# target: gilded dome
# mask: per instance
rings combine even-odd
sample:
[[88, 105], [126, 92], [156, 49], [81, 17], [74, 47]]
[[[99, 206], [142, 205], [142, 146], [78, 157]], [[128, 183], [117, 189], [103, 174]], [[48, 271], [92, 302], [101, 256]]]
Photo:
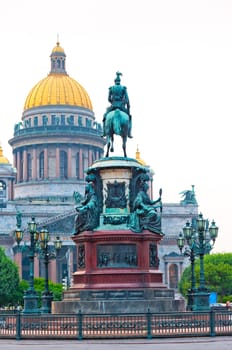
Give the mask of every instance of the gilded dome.
[[32, 88], [25, 101], [24, 110], [36, 107], [48, 105], [71, 105], [83, 107], [92, 110], [92, 104], [88, 95], [84, 88], [76, 81], [67, 75], [55, 74], [49, 74], [48, 77], [43, 79]]
[[57, 42], [56, 46], [53, 48], [52, 53], [56, 53], [59, 52], [64, 53], [64, 49], [60, 46], [59, 42]]
[[0, 164], [9, 164], [9, 162], [7, 158], [3, 155], [3, 151], [1, 145], [0, 147]]
[[40, 81], [32, 88], [27, 97], [24, 106], [24, 110], [32, 108], [50, 105], [68, 105], [81, 107], [93, 110], [92, 104], [88, 94], [84, 88], [75, 80], [69, 76], [66, 72], [65, 67], [66, 56], [62, 47], [57, 43], [56, 47], [52, 50], [51, 56], [51, 70], [48, 76]]

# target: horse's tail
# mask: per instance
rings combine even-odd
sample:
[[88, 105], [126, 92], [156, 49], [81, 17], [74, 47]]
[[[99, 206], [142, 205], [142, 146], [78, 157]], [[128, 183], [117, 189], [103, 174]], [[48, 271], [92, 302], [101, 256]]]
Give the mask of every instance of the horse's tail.
[[122, 129], [121, 112], [118, 108], [117, 110], [116, 108], [113, 120], [114, 128], [113, 126], [115, 134], [120, 135], [121, 135]]
[[128, 134], [129, 122], [129, 117], [127, 113], [120, 111], [122, 110], [116, 109], [115, 112], [114, 119], [113, 117], [114, 130], [115, 134], [123, 136]]

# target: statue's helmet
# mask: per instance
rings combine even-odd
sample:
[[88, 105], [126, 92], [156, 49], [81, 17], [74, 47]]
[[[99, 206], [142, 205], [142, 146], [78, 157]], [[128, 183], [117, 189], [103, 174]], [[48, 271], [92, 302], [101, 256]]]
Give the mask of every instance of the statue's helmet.
[[114, 80], [116, 85], [120, 85], [120, 81], [121, 82], [120, 76], [122, 76], [122, 72], [121, 74], [118, 70], [118, 72], [116, 72], [116, 76], [115, 80]]

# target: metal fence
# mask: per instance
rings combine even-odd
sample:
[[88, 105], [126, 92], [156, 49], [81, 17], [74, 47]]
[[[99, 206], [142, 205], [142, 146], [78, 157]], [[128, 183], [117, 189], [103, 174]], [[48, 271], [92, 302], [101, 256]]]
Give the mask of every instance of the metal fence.
[[142, 338], [171, 337], [180, 337], [232, 335], [232, 311], [213, 311], [207, 312], [162, 313], [153, 313], [149, 312], [142, 314], [84, 314], [80, 312], [77, 314], [69, 314], [25, 315], [19, 312], [14, 314], [7, 314], [1, 313], [0, 318], [0, 338], [31, 339], [75, 339], [80, 340], [84, 339], [109, 338]]

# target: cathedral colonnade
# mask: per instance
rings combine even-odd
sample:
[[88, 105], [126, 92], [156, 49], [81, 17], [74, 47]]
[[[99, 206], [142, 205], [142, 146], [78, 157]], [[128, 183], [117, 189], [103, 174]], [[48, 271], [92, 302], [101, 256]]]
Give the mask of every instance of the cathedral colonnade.
[[85, 170], [92, 164], [94, 160], [100, 158], [100, 151], [92, 146], [81, 145], [53, 144], [43, 145], [24, 146], [17, 148], [14, 152], [13, 164], [17, 170], [16, 183], [47, 180], [58, 179], [77, 179], [84, 180], [85, 174]]

